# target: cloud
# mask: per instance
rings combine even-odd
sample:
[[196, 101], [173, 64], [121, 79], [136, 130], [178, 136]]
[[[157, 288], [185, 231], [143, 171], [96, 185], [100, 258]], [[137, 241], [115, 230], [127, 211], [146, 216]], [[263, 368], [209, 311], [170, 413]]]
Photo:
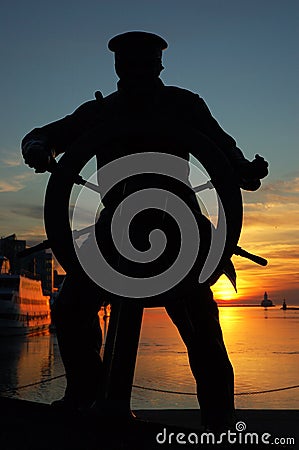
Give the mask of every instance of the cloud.
[[12, 176], [12, 177], [0, 180], [0, 193], [13, 192], [17, 192], [26, 187], [26, 181], [32, 177], [33, 176], [29, 173], [30, 174], [21, 174]]
[[43, 226], [37, 226], [30, 229], [24, 230], [24, 234], [20, 233], [18, 234], [18, 238], [26, 240], [29, 247], [40, 243], [47, 239], [44, 228]]
[[10, 210], [12, 214], [14, 214], [18, 215], [22, 217], [26, 216], [35, 219], [42, 219], [43, 217], [43, 206], [41, 205], [29, 205], [31, 204], [25, 205], [17, 204]]
[[252, 204], [265, 205], [270, 205], [288, 202], [289, 204], [296, 203], [298, 206], [299, 190], [299, 177], [298, 175], [286, 180], [278, 180], [264, 184], [261, 189], [255, 192], [243, 192], [243, 197], [245, 205]]
[[20, 151], [12, 151], [2, 148], [0, 151], [0, 193], [17, 192], [26, 187], [26, 181], [32, 177], [32, 173], [25, 169], [25, 167], [22, 162]]
[[244, 221], [245, 227], [263, 227], [265, 231], [269, 232], [269, 229], [289, 232], [293, 233], [297, 228], [299, 205], [299, 177], [297, 176], [288, 180], [278, 180], [271, 183], [265, 184], [261, 190], [256, 192], [250, 193], [246, 192], [243, 196], [244, 202]]
[[287, 180], [277, 180], [274, 182], [266, 184], [264, 188], [263, 187], [263, 192], [267, 195], [273, 196], [273, 194], [278, 196], [285, 197], [287, 196], [290, 197], [294, 196], [299, 194], [299, 176], [296, 176], [291, 179]]
[[22, 163], [22, 157], [20, 151], [12, 151], [5, 149], [1, 149], [0, 154], [1, 152], [0, 159], [0, 163], [1, 167], [17, 167], [21, 165]]
[[5, 159], [1, 161], [1, 165], [5, 167], [16, 167], [21, 165], [21, 158], [17, 159]]

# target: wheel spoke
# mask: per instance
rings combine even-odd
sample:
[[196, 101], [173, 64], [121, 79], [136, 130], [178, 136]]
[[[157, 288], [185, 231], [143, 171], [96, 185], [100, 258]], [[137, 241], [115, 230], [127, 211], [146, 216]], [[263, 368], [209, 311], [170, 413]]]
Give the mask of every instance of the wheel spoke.
[[193, 186], [193, 191], [196, 193], [201, 192], [207, 189], [214, 189], [214, 187], [211, 181], [212, 180], [210, 180], [205, 183], [201, 185], [194, 187]]

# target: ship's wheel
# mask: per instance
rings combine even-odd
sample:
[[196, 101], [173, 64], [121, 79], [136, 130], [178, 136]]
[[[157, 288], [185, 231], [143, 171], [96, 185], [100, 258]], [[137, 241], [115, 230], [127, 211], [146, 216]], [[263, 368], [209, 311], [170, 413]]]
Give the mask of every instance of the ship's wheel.
[[[202, 166], [208, 176], [200, 186], [194, 186], [194, 190], [200, 195], [207, 189], [214, 191], [215, 206], [217, 218], [213, 230], [216, 241], [214, 255], [210, 254], [210, 266], [204, 268], [201, 276], [203, 281], [212, 284], [220, 273], [225, 262], [231, 258], [237, 246], [242, 226], [242, 199], [240, 189], [235, 180], [233, 169], [223, 152], [209, 139], [199, 132], [189, 129], [182, 129], [173, 125], [160, 127], [144, 124], [136, 130], [136, 126], [128, 126], [119, 127], [117, 131], [101, 127], [94, 129], [88, 134], [76, 141], [61, 158], [50, 177], [46, 192], [44, 210], [44, 219], [47, 236], [54, 254], [59, 262], [66, 272], [77, 270], [81, 270], [81, 262], [74, 242], [70, 216], [70, 199], [74, 183], [78, 182], [82, 170], [95, 155], [102, 161], [111, 159], [106, 150], [107, 147], [117, 149], [117, 162], [123, 157], [122, 148], [130, 143], [133, 150], [131, 155], [126, 154], [126, 158], [133, 157], [145, 161], [148, 156], [155, 154], [159, 165], [159, 158], [166, 162], [168, 157], [180, 159], [178, 148], [183, 148], [195, 156]], [[172, 176], [171, 167], [165, 171], [170, 171], [167, 175]], [[101, 170], [98, 177], [101, 185]], [[122, 173], [120, 177], [125, 178], [126, 173]], [[89, 189], [87, 184], [81, 189]], [[217, 257], [215, 262], [215, 253]]]

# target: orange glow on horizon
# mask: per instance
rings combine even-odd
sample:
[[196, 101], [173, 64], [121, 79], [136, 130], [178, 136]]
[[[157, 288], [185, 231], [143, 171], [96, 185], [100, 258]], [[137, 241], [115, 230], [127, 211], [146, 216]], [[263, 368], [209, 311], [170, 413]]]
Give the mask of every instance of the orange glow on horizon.
[[221, 300], [226, 301], [235, 300], [237, 299], [237, 295], [232, 285], [228, 279], [223, 275], [219, 278], [219, 279], [216, 284], [212, 286], [212, 290], [214, 295], [215, 300]]

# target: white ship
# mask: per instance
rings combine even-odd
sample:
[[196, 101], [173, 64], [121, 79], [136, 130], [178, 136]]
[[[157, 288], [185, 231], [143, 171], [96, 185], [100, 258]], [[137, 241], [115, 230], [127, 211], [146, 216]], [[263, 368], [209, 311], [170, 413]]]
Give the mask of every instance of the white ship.
[[16, 335], [25, 334], [48, 328], [51, 322], [50, 313], [50, 297], [43, 295], [41, 281], [30, 278], [24, 275], [20, 275], [10, 274], [9, 261], [4, 257], [0, 257], [0, 265], [1, 269], [0, 276], [0, 336]]

